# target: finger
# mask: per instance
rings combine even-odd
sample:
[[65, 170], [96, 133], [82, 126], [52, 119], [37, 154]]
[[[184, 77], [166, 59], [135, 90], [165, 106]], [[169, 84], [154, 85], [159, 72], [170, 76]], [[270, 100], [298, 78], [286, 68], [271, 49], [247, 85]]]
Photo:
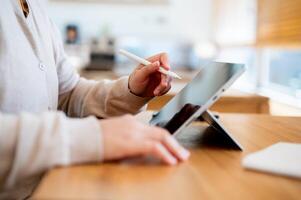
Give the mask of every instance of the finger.
[[162, 74], [161, 75], [161, 79], [160, 84], [156, 87], [154, 91], [154, 95], [157, 96], [161, 93], [166, 90], [167, 87], [168, 89], [168, 77], [166, 75]]
[[160, 59], [161, 66], [167, 70], [170, 70], [170, 66], [168, 56], [166, 53], [162, 53], [164, 54], [161, 54]]
[[153, 63], [140, 69], [139, 71], [139, 75], [141, 79], [145, 79], [149, 77], [152, 74], [158, 71], [160, 66], [160, 63], [157, 61]]
[[148, 137], [157, 141], [159, 141], [175, 156], [180, 160], [183, 161], [188, 159], [190, 155], [189, 151], [188, 151], [177, 142], [177, 140], [166, 131], [160, 128], [154, 127], [150, 127], [151, 131], [148, 131]]
[[140, 64], [136, 67], [135, 71], [136, 70], [139, 70], [147, 66]]
[[169, 76], [167, 76], [167, 81], [166, 79], [167, 83], [167, 86], [165, 90], [161, 91], [158, 95], [159, 96], [161, 96], [167, 93], [171, 88], [171, 84], [172, 78]]
[[171, 69], [170, 68], [170, 66], [168, 56], [166, 53], [161, 53], [159, 54], [158, 54], [147, 59], [149, 61], [153, 63], [153, 62], [158, 61], [159, 61], [161, 66], [167, 70]]
[[169, 92], [171, 88], [171, 87], [170, 83], [167, 88], [163, 91], [156, 96], [161, 96]]
[[157, 158], [165, 163], [169, 165], [173, 165], [177, 164], [178, 161], [177, 160], [160, 142], [150, 141], [148, 141], [144, 143], [144, 147], [143, 151], [144, 155], [151, 155]]

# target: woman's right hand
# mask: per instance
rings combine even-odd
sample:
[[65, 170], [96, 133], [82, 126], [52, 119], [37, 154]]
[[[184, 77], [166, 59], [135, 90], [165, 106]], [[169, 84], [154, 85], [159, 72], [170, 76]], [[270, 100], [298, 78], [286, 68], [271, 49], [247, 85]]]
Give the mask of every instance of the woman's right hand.
[[129, 115], [103, 120], [101, 120], [101, 125], [103, 137], [104, 149], [104, 160], [114, 160], [131, 157], [138, 156], [150, 155], [155, 157], [159, 159], [165, 163], [171, 165], [175, 165], [180, 161], [184, 161], [188, 159], [190, 155], [189, 151], [185, 149], [165, 130], [161, 128], [148, 126], [137, 121], [133, 116]]

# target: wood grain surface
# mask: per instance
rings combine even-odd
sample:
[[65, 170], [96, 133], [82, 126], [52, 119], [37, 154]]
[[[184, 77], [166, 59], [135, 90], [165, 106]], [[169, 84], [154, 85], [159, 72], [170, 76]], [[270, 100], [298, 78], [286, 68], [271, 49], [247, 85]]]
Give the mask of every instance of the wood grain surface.
[[273, 117], [266, 115], [223, 114], [220, 119], [223, 124], [244, 147], [244, 152], [232, 150], [217, 142], [204, 143], [197, 131], [205, 126], [200, 123], [195, 123], [179, 136], [179, 140], [190, 149], [192, 154], [190, 160], [175, 167], [164, 166], [151, 159], [134, 159], [102, 164], [94, 164], [53, 169], [46, 174], [34, 194], [33, 199], [132, 199], [149, 199], [153, 200], [162, 199], [244, 199], [301, 199], [301, 180], [246, 170], [241, 166], [241, 160], [245, 155], [281, 141], [301, 143], [301, 118], [293, 117]]
[[271, 45], [275, 45], [284, 46], [289, 45], [293, 46], [300, 47], [301, 43], [301, 11], [300, 13], [301, 5], [301, 0], [258, 0], [258, 4], [257, 37], [257, 45], [262, 46]]

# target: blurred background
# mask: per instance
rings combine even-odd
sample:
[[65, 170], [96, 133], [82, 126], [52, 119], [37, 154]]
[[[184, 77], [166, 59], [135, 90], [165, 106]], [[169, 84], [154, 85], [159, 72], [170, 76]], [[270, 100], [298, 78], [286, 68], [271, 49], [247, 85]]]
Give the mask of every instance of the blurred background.
[[61, 30], [67, 53], [71, 61], [80, 73], [87, 78], [99, 79], [108, 78], [114, 79], [131, 72], [136, 65], [116, 54], [117, 50], [122, 48], [144, 57], [163, 51], [168, 53], [173, 69], [184, 77], [184, 81], [175, 83], [173, 90], [166, 97], [160, 98], [150, 104], [150, 109], [158, 109], [186, 84], [191, 79], [198, 69], [209, 60], [228, 62], [245, 63], [247, 67], [247, 71], [212, 109], [221, 112], [262, 113], [276, 115], [301, 115], [301, 0], [49, 0], [49, 13], [52, 19]]

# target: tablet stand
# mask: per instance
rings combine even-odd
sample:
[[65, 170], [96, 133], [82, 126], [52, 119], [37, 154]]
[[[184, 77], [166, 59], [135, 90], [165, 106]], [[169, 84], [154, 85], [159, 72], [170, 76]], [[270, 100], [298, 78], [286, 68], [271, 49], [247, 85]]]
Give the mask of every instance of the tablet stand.
[[[217, 139], [223, 143], [228, 143], [226, 144], [236, 150], [243, 150], [242, 146], [234, 139], [231, 135], [222, 125], [219, 121], [215, 115], [208, 110], [207, 109], [198, 119], [198, 120], [207, 122], [210, 126], [209, 128], [212, 128], [215, 133], [216, 133], [215, 136], [214, 140], [218, 140]], [[210, 141], [213, 142], [215, 141]], [[210, 134], [212, 134], [211, 132]]]

